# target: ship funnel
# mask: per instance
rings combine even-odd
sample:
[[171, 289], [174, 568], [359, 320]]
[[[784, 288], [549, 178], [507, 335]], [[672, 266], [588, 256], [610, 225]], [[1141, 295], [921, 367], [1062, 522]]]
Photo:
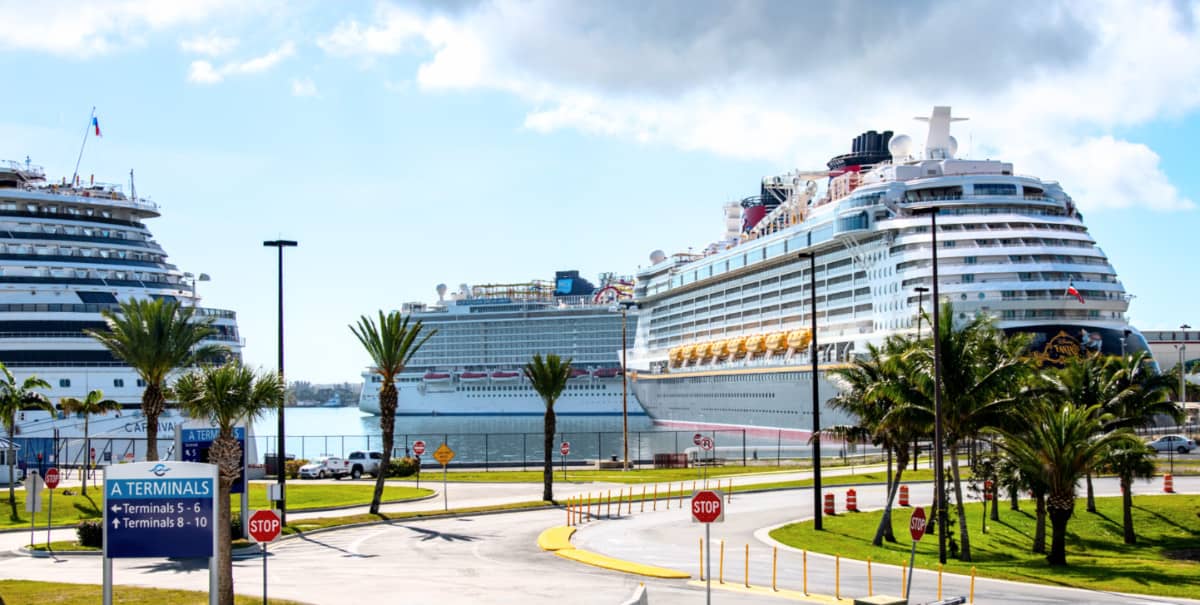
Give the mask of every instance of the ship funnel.
[[957, 149], [957, 144], [950, 135], [950, 122], [964, 121], [968, 118], [961, 118], [951, 117], [951, 106], [935, 106], [930, 117], [918, 117], [914, 119], [929, 123], [929, 130], [925, 147], [925, 158], [930, 159], [952, 159]]

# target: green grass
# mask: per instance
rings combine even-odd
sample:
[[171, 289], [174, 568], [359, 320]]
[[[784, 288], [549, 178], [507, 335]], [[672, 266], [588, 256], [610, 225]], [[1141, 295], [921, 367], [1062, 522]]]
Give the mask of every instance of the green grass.
[[[988, 534], [980, 534], [981, 504], [966, 505], [974, 563], [965, 563], [950, 559], [945, 570], [967, 574], [974, 565], [980, 576], [1098, 590], [1186, 597], [1196, 597], [1196, 578], [1200, 576], [1200, 562], [1172, 559], [1167, 553], [1191, 549], [1194, 554], [1200, 541], [1200, 496], [1134, 496], [1134, 525], [1138, 535], [1138, 545], [1123, 545], [1120, 498], [1097, 498], [1097, 513], [1086, 513], [1083, 498], [1079, 498], [1067, 532], [1067, 568], [1050, 568], [1042, 555], [1029, 553], [1035, 524], [1031, 501], [1021, 501], [1022, 511], [1009, 511], [1006, 500], [1001, 502], [1000, 523], [990, 521]], [[870, 556], [875, 562], [906, 564], [911, 544], [907, 527], [911, 509], [901, 509], [893, 517], [893, 528], [899, 543], [873, 547], [870, 543], [882, 512], [824, 516], [824, 532], [815, 532], [810, 522], [789, 525], [770, 532], [773, 538], [794, 547], [863, 560]], [[928, 569], [937, 569], [937, 540], [929, 535], [918, 544], [916, 565]], [[1047, 521], [1047, 547], [1050, 529]]]
[[[360, 483], [332, 484], [314, 484], [292, 483], [287, 488], [288, 510], [294, 512], [306, 510], [369, 504], [373, 490], [373, 484]], [[73, 525], [85, 519], [96, 519], [101, 518], [102, 488], [90, 489], [87, 497], [80, 495], [77, 488], [70, 488], [74, 495], [65, 495], [62, 488], [55, 490], [53, 506], [53, 525]], [[25, 528], [30, 524], [29, 514], [24, 511], [25, 490], [16, 490], [18, 517], [17, 521], [10, 517], [6, 490], [0, 490], [0, 529]], [[405, 486], [385, 486], [383, 499], [388, 502], [414, 499], [433, 494], [432, 490], [422, 489]], [[266, 497], [266, 485], [261, 483], [251, 483], [249, 505], [251, 509], [265, 508], [269, 507]], [[49, 492], [43, 494], [43, 512], [35, 515], [37, 527], [45, 527], [49, 510]], [[234, 511], [238, 511], [239, 499], [234, 496]]]
[[397, 513], [364, 514], [348, 516], [315, 518], [299, 520], [284, 527], [282, 533], [286, 535], [299, 534], [315, 530], [363, 523], [417, 519], [449, 514], [462, 515], [486, 512], [513, 511], [540, 508], [548, 504], [543, 501], [530, 501], [518, 503], [451, 509], [447, 512], [439, 510], [429, 511], [417, 511]]
[[[567, 468], [566, 483], [604, 482], [632, 484], [692, 480], [703, 476], [704, 469], [640, 469], [627, 471], [617, 470], [594, 470]], [[543, 473], [541, 469], [520, 471], [455, 471], [447, 473], [447, 482], [537, 483], [542, 484]], [[717, 466], [708, 468], [709, 478], [750, 474], [803, 471], [811, 469], [810, 465], [789, 464], [781, 466], [752, 465], [748, 466]], [[422, 481], [434, 484], [442, 481], [442, 471], [425, 469], [422, 475]], [[562, 467], [555, 467], [554, 480], [557, 484], [563, 482]], [[410, 477], [401, 479], [388, 479], [392, 481], [410, 483], [414, 480]]]
[[[54, 552], [69, 551], [99, 551], [102, 549], [98, 547], [80, 545], [77, 541], [72, 540], [70, 541], [52, 541], [49, 545], [49, 550]], [[47, 550], [47, 545], [43, 542], [38, 541], [29, 549], [36, 552], [43, 552]]]
[[[0, 580], [0, 597], [6, 605], [92, 605], [101, 601], [101, 585], [95, 585], [39, 582], [22, 580]], [[113, 591], [114, 603], [122, 605], [158, 605], [164, 603], [175, 605], [195, 604], [202, 605], [208, 602], [207, 593], [188, 591], [115, 586]], [[261, 597], [237, 595], [234, 602], [239, 605], [253, 605], [261, 602]], [[268, 602], [275, 605], [299, 605], [299, 602], [273, 599]]]

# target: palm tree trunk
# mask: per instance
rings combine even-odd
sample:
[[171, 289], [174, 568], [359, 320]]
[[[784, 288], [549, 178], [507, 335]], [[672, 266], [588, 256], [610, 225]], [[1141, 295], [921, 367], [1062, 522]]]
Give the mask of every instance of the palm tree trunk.
[[218, 511], [216, 523], [217, 539], [218, 598], [220, 605], [233, 605], [234, 599], [231, 550], [232, 530], [231, 521], [232, 517], [230, 493], [232, 484], [240, 474], [241, 447], [233, 436], [232, 427], [221, 428], [221, 435], [213, 443], [209, 451], [210, 461], [218, 465], [219, 470], [218, 481]]
[[1094, 492], [1091, 472], [1089, 471], [1086, 475], [1086, 503], [1087, 501], [1086, 510], [1090, 513], [1095, 513], [1096, 511]]
[[992, 479], [991, 502], [991, 520], [998, 522], [1000, 519], [998, 511], [999, 493], [999, 476], [996, 472], [998, 456], [998, 446], [993, 439], [991, 442]]
[[556, 431], [556, 417], [552, 403], [547, 405], [544, 417], [544, 441], [543, 445], [544, 455], [544, 464], [543, 468], [544, 476], [544, 481], [543, 500], [553, 502], [553, 459], [552, 455], [553, 451], [553, 442]]
[[1132, 478], [1128, 476], [1121, 476], [1120, 481], [1122, 492], [1123, 523], [1124, 543], [1130, 545], [1136, 544], [1136, 534], [1133, 527], [1132, 506], [1132, 497], [1131, 488]]
[[1050, 501], [1052, 505], [1048, 507], [1052, 526], [1051, 550], [1046, 559], [1051, 566], [1066, 566], [1065, 549], [1065, 536], [1068, 522], [1072, 513], [1071, 508], [1062, 506], [1057, 500], [1063, 499], [1051, 496]]
[[148, 382], [142, 397], [142, 411], [146, 420], [146, 433], [147, 437], [146, 454], [146, 461], [158, 461], [159, 457], [157, 445], [158, 419], [165, 406], [165, 398], [160, 385], [153, 382]]
[[1046, 534], [1046, 503], [1044, 490], [1035, 492], [1036, 512], [1036, 517], [1035, 532], [1033, 541], [1032, 552], [1042, 554], [1046, 552], [1045, 542]]
[[951, 468], [954, 486], [956, 503], [956, 509], [960, 531], [960, 541], [961, 543], [959, 560], [966, 562], [971, 561], [970, 545], [969, 540], [969, 530], [966, 520], [962, 492], [957, 448], [954, 444], [950, 448]]
[[8, 469], [8, 482], [9, 502], [11, 510], [10, 518], [15, 521], [19, 519], [15, 497], [15, 452], [13, 438], [14, 440], [14, 432], [11, 427], [15, 427], [15, 418], [9, 423], [8, 438], [8, 448], [5, 453]]
[[87, 489], [90, 454], [89, 427], [89, 422], [90, 414], [85, 414], [84, 448], [83, 457], [84, 460], [82, 478], [82, 486], [81, 493], [85, 498], [87, 495]]
[[905, 466], [907, 461], [905, 460], [898, 463], [894, 482], [891, 482], [885, 507], [884, 512], [872, 543], [875, 546], [881, 546], [885, 539], [890, 542], [895, 543], [896, 539], [892, 530], [892, 526], [891, 515], [896, 494], [900, 485]]
[[1020, 511], [1019, 504], [1019, 490], [1016, 484], [1009, 485], [1009, 489], [1010, 505], [1011, 510], [1016, 511]]
[[380, 390], [380, 424], [382, 436], [382, 456], [380, 462], [380, 469], [375, 478], [375, 485], [369, 512], [372, 516], [379, 513], [385, 482], [390, 466], [390, 460], [394, 446], [395, 415], [398, 403], [398, 395], [392, 376], [383, 376], [383, 385]]

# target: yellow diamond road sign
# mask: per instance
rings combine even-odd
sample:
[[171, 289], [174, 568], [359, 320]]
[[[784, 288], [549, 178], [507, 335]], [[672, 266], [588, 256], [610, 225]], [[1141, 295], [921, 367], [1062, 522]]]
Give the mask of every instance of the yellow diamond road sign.
[[455, 452], [444, 443], [442, 443], [433, 454], [433, 456], [441, 465], [446, 465], [455, 457]]

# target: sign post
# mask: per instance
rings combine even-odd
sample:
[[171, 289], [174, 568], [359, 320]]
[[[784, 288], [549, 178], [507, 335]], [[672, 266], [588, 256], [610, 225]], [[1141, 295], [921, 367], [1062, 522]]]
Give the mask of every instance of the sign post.
[[46, 543], [47, 551], [50, 551], [50, 542], [52, 521], [53, 509], [53, 490], [59, 485], [61, 476], [57, 468], [53, 467], [47, 470], [45, 477], [45, 486], [49, 489], [47, 526]]
[[34, 469], [30, 469], [26, 478], [26, 491], [25, 508], [26, 512], [30, 513], [31, 526], [30, 531], [30, 547], [32, 548], [34, 544], [35, 525], [34, 525], [36, 513], [42, 512], [42, 492], [44, 488], [44, 484], [38, 470]]
[[566, 456], [568, 456], [570, 452], [570, 442], [564, 441], [560, 446], [560, 453], [562, 458], [563, 480], [566, 481], [567, 479], [567, 473], [565, 461]]
[[420, 457], [426, 452], [426, 443], [422, 440], [416, 440], [412, 446], [412, 450], [416, 458], [416, 488], [420, 490], [420, 478], [421, 470]]
[[433, 456], [443, 467], [443, 482], [444, 510], [448, 510], [447, 474], [447, 469], [448, 463], [455, 457], [455, 452], [443, 442], [434, 453]]
[[723, 522], [724, 518], [723, 494], [716, 490], [697, 490], [692, 497], [691, 502], [692, 522], [705, 524], [706, 594], [706, 604], [711, 605], [711, 524], [715, 522]]
[[[714, 444], [712, 439], [708, 437], [702, 437], [699, 444], [702, 450], [707, 453], [712, 451], [714, 447]], [[703, 477], [705, 482], [707, 481], [707, 467], [712, 464], [710, 459], [709, 463], [705, 464]]]
[[278, 513], [272, 510], [257, 510], [250, 516], [248, 523], [248, 534], [253, 541], [261, 545], [263, 572], [263, 605], [268, 605], [267, 544], [277, 539], [281, 531], [281, 522]]
[[917, 544], [924, 534], [926, 526], [926, 516], [923, 507], [916, 507], [910, 518], [910, 534], [912, 538], [912, 548], [910, 556], [910, 562], [907, 585], [905, 592], [906, 597], [911, 594], [911, 589], [913, 570], [915, 559], [915, 551]]
[[209, 605], [217, 605], [219, 596], [216, 557], [219, 532], [215, 531], [217, 504], [218, 468], [213, 464], [168, 461], [112, 465], [104, 476], [103, 575], [103, 604], [113, 604], [112, 558], [196, 558], [205, 557], [209, 559]]
[[[695, 446], [699, 447], [704, 436], [700, 433], [694, 433], [692, 441]], [[701, 466], [700, 461], [701, 454], [697, 454], [696, 465], [697, 469]], [[698, 478], [700, 477], [700, 473], [698, 473]]]

